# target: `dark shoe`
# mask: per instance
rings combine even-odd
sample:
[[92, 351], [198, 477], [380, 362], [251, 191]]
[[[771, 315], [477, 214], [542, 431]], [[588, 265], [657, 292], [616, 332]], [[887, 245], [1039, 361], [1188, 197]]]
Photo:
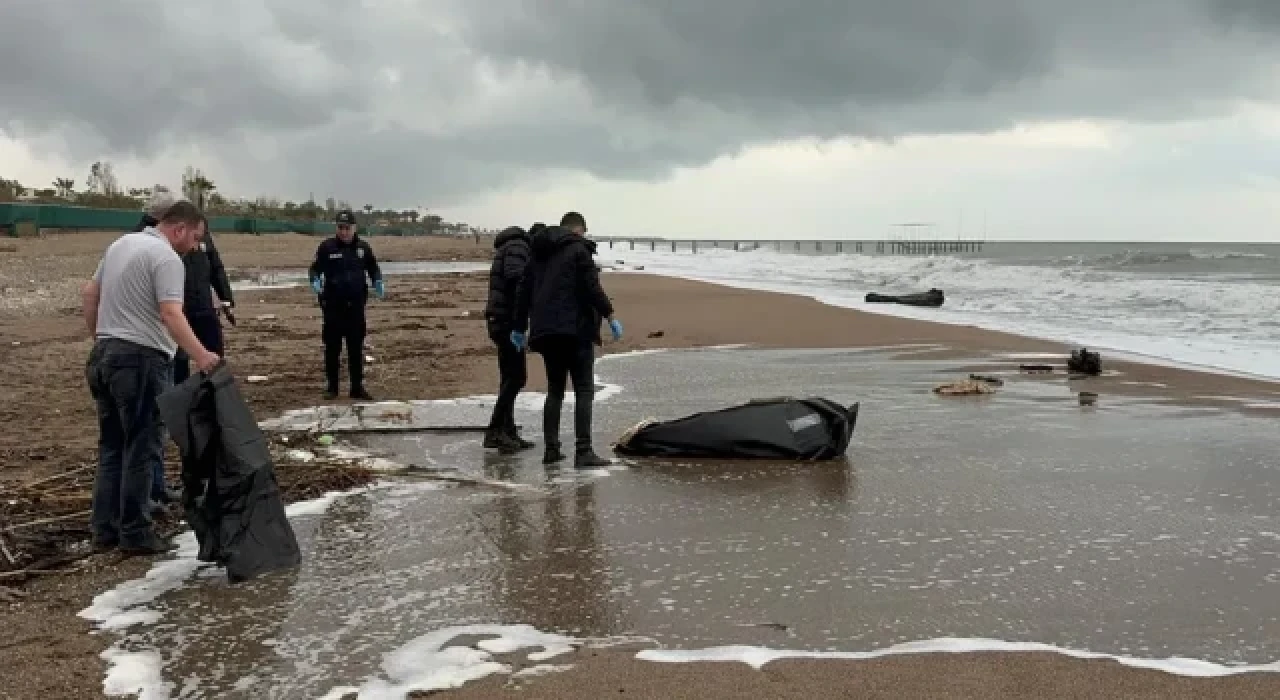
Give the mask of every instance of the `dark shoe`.
[[564, 460], [565, 456], [558, 446], [548, 446], [544, 453], [543, 464], [553, 464]]
[[604, 467], [612, 465], [612, 461], [603, 458], [595, 454], [593, 450], [577, 453], [575, 457], [575, 468], [582, 469], [586, 469]]
[[363, 388], [354, 388], [349, 392], [349, 397], [352, 399], [367, 401], [371, 401], [375, 399]]
[[94, 539], [91, 543], [91, 549], [93, 553], [98, 554], [108, 552], [114, 549], [118, 546], [118, 541], [114, 539]]
[[513, 431], [507, 433], [507, 437], [522, 450], [530, 449], [536, 446], [536, 443], [524, 439], [517, 433]]
[[334, 387], [330, 387], [325, 390], [324, 397], [325, 400], [335, 400], [338, 398], [339, 394], [338, 390]]
[[486, 430], [482, 444], [482, 447], [486, 449], [495, 449], [500, 447], [501, 443], [502, 435], [494, 431]]
[[120, 545], [119, 550], [125, 556], [148, 556], [164, 554], [176, 550], [177, 546], [154, 536], [151, 540], [145, 543], [136, 545]]
[[498, 438], [498, 449], [500, 453], [508, 455], [517, 453], [532, 448], [535, 444], [507, 435], [503, 435]]

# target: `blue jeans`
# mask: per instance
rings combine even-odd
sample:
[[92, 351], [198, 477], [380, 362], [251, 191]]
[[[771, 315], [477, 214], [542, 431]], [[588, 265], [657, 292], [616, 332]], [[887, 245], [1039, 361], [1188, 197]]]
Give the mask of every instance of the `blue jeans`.
[[163, 459], [163, 436], [156, 399], [171, 379], [172, 363], [167, 354], [155, 349], [116, 339], [100, 339], [95, 343], [85, 370], [91, 395], [95, 401], [99, 422], [99, 458], [94, 487], [90, 525], [95, 543], [128, 547], [147, 546], [155, 541], [149, 503], [155, 468]]
[[[154, 463], [152, 470], [153, 474], [150, 492], [152, 500], [158, 503], [164, 503], [168, 501], [169, 497], [167, 492], [165, 475], [164, 448], [168, 436], [166, 426], [157, 418], [157, 428], [161, 450], [158, 458]], [[156, 395], [161, 393], [174, 385], [175, 367], [171, 363], [169, 371]]]

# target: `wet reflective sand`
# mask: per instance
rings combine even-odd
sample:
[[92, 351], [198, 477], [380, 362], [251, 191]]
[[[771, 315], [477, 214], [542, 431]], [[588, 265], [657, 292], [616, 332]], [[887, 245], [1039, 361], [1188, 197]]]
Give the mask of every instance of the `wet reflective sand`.
[[[511, 458], [481, 452], [478, 435], [377, 436], [368, 443], [401, 459], [539, 487], [517, 491], [409, 482], [338, 500], [326, 513], [294, 521], [306, 556], [300, 570], [229, 588], [215, 571], [157, 602], [163, 616], [155, 626], [136, 626], [129, 646], [155, 645], [165, 658], [165, 678], [192, 697], [312, 697], [378, 674], [383, 655], [433, 629], [470, 623], [521, 623], [578, 637], [639, 635], [682, 648], [740, 642], [786, 648], [864, 650], [931, 636], [990, 637], [1141, 656], [1185, 656], [1223, 662], [1266, 662], [1280, 657], [1280, 528], [1275, 519], [1280, 440], [1273, 420], [1204, 408], [1179, 408], [1103, 395], [1097, 408], [1081, 408], [1063, 383], [1014, 377], [994, 397], [942, 398], [928, 391], [963, 363], [892, 359], [882, 352], [733, 350], [653, 354], [611, 359], [599, 365], [601, 380], [623, 388], [597, 406], [598, 449], [642, 417], [666, 418], [762, 396], [818, 394], [863, 407], [847, 463], [791, 465], [624, 463], [605, 473], [542, 468], [539, 450]], [[465, 404], [419, 408], [453, 415], [485, 414], [485, 407]], [[528, 435], [539, 439], [537, 414], [521, 414]]]

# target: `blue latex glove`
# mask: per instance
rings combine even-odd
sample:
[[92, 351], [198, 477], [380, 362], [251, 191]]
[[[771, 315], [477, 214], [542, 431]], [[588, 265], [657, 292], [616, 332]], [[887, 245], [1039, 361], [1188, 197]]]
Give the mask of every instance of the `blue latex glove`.
[[609, 326], [614, 340], [617, 341], [621, 339], [623, 334], [623, 327], [620, 321], [615, 319], [609, 321]]
[[320, 278], [316, 277], [311, 280], [311, 287], [313, 291], [317, 294], [322, 294], [322, 282]]
[[512, 343], [518, 350], [522, 351], [525, 349], [526, 339], [526, 334], [521, 331], [512, 331], [510, 335], [510, 339]]
[[384, 283], [382, 279], [379, 279], [374, 282], [374, 288], [375, 294], [377, 298], [381, 299], [385, 297], [385, 288]]

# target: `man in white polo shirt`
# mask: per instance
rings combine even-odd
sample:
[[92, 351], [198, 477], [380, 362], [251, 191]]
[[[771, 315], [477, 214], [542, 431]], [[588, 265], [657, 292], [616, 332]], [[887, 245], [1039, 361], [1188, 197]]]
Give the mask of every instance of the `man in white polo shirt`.
[[201, 345], [183, 315], [185, 269], [179, 255], [193, 249], [206, 221], [194, 204], [181, 199], [168, 208], [155, 226], [119, 237], [107, 250], [94, 275], [83, 291], [83, 311], [86, 325], [96, 339], [85, 372], [97, 408], [100, 429], [99, 458], [92, 503], [91, 526], [94, 547], [101, 550], [118, 546], [124, 554], [155, 554], [171, 549], [153, 531], [149, 503], [153, 464], [163, 456], [163, 441], [156, 397], [170, 382], [173, 358], [178, 347], [186, 351], [199, 371], [210, 371], [221, 359]]

